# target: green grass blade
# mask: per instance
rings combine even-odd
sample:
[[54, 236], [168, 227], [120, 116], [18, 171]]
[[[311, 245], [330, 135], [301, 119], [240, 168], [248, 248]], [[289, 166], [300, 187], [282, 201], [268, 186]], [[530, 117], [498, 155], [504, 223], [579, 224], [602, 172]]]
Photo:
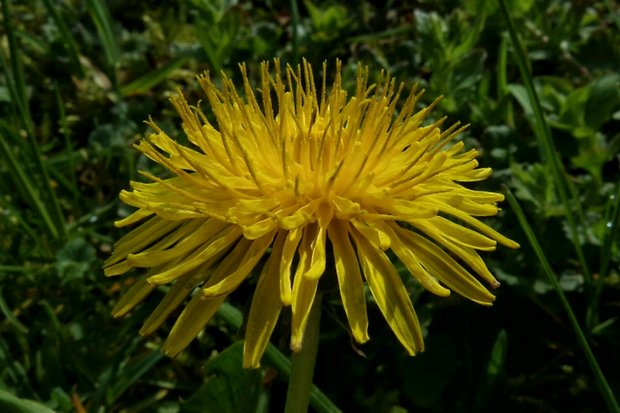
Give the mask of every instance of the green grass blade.
[[3, 70], [7, 76], [7, 82], [12, 100], [17, 107], [23, 126], [29, 135], [32, 135], [33, 131], [32, 117], [27, 102], [27, 97], [22, 65], [20, 56], [21, 55], [18, 48], [9, 4], [10, 0], [4, 0], [2, 3], [2, 12], [9, 49], [9, 60], [10, 68], [2, 55], [1, 62]]
[[0, 389], [0, 409], [4, 412], [36, 413], [54, 413], [54, 411], [46, 406], [34, 400], [20, 398], [3, 389]]
[[296, 65], [299, 63], [299, 32], [301, 28], [300, 25], [300, 20], [299, 9], [298, 5], [297, 0], [290, 0], [291, 14], [291, 18], [292, 40], [292, 63]]
[[587, 325], [593, 334], [601, 327], [599, 316], [598, 306], [609, 268], [614, 242], [616, 236], [620, 218], [620, 183], [616, 183], [616, 193], [611, 196], [608, 203], [607, 212], [605, 216], [605, 221], [606, 225], [600, 254], [600, 259], [599, 276], [595, 281], [595, 286], [591, 301], [594, 304], [588, 309], [587, 318]]
[[60, 207], [59, 201], [53, 188], [52, 188], [50, 176], [41, 154], [38, 144], [34, 136], [30, 136], [30, 143], [35, 155], [35, 164], [42, 178], [42, 182], [39, 187], [46, 196], [45, 202], [49, 204], [48, 208], [53, 212], [50, 216], [56, 229], [58, 236], [54, 238], [64, 238], [66, 235], [66, 223]]
[[90, 222], [95, 221], [99, 221], [102, 216], [119, 205], [116, 200], [104, 205], [96, 208], [92, 210], [86, 214], [76, 219], [72, 222], [67, 225], [68, 230], [73, 230], [86, 225]]
[[383, 39], [388, 39], [399, 36], [404, 35], [410, 35], [414, 32], [415, 28], [413, 25], [407, 24], [395, 28], [387, 29], [383, 31], [366, 34], [358, 35], [347, 38], [348, 42], [353, 43], [361, 43], [374, 42], [379, 41]]
[[48, 13], [56, 25], [63, 41], [63, 44], [66, 50], [73, 69], [71, 72], [77, 74], [79, 78], [84, 78], [84, 71], [79, 59], [79, 54], [77, 45], [64, 20], [53, 5], [52, 6], [51, 0], [43, 0], [44, 5]]
[[587, 286], [592, 285], [592, 276], [586, 261], [584, 252], [579, 241], [579, 234], [577, 225], [571, 205], [579, 205], [576, 198], [569, 199], [568, 191], [569, 191], [564, 169], [560, 161], [552, 139], [550, 129], [543, 112], [528, 65], [527, 59], [517, 34], [505, 0], [498, 0], [515, 52], [515, 56], [532, 108], [538, 131], [539, 143], [545, 156], [545, 161], [552, 172], [559, 196], [564, 207], [571, 235], [571, 239], [577, 254]]
[[[291, 362], [289, 358], [285, 356], [282, 352], [270, 343], [265, 352], [265, 356], [269, 363], [281, 374], [288, 379], [291, 373]], [[342, 411], [318, 388], [313, 384], [310, 395], [310, 403], [315, 410], [320, 413], [339, 413]], [[225, 302], [218, 308], [218, 315], [228, 324], [237, 329], [241, 329], [243, 318], [242, 314], [237, 308], [230, 304]]]
[[[0, 62], [6, 75], [12, 100], [17, 106], [21, 121], [29, 141], [29, 149], [33, 152], [35, 164], [41, 176], [43, 185], [35, 187], [40, 188], [45, 196], [45, 202], [51, 204], [52, 215], [45, 213], [44, 220], [49, 230], [49, 218], [56, 229], [49, 234], [56, 234], [53, 239], [65, 234], [64, 221], [56, 195], [50, 185], [49, 175], [42, 158], [39, 147], [34, 135], [34, 129], [30, 111], [21, 61], [21, 53], [18, 48], [9, 5], [10, 1], [2, 1], [2, 13], [9, 46], [10, 71], [9, 66], [0, 52]], [[13, 156], [7, 141], [3, 139], [5, 156]], [[11, 132], [11, 128], [3, 122], [2, 127], [4, 136]], [[35, 186], [26, 189], [30, 194]], [[36, 205], [35, 207], [42, 213], [40, 206]], [[21, 138], [13, 140], [19, 142]]]
[[22, 167], [20, 163], [15, 157], [8, 142], [7, 135], [11, 134], [9, 127], [2, 121], [0, 121], [0, 150], [8, 164], [8, 168], [17, 186], [23, 189], [27, 199], [34, 207], [42, 219], [48, 232], [53, 239], [59, 238], [59, 234], [56, 226], [50, 216], [47, 209], [36, 190], [36, 185], [31, 181], [30, 176]]
[[[10, 204], [3, 199], [0, 199], [0, 207], [6, 211], [2, 211], [6, 214], [0, 218], [0, 222], [6, 220], [8, 216], [15, 219], [19, 225], [21, 230], [33, 241], [33, 245], [37, 243], [40, 239], [40, 235], [32, 228], [27, 219], [21, 216], [20, 212], [16, 210], [14, 206]], [[0, 272], [2, 272], [4, 267], [0, 264]]]
[[552, 270], [548, 261], [521, 207], [511, 191], [506, 188], [506, 197], [517, 217], [520, 224], [542, 267], [543, 271], [559, 298], [562, 306], [565, 310], [578, 341], [584, 352], [588, 363], [595, 377], [599, 390], [605, 401], [610, 412], [615, 413], [620, 413], [620, 408], [610, 387], [592, 351], [567, 298], [566, 297], [558, 281], [557, 277]]
[[603, 240], [603, 245], [601, 249], [600, 264], [600, 268], [599, 272], [601, 277], [605, 277], [607, 274], [613, 246], [613, 240], [615, 239], [620, 221], [620, 182], [616, 184], [616, 193], [610, 197], [610, 209], [611, 213], [607, 216], [606, 225], [606, 229]]
[[508, 80], [507, 71], [508, 73], [508, 40], [503, 36], [500, 44], [498, 56], [497, 79], [497, 96], [499, 101], [500, 101], [506, 98], [504, 116], [507, 125], [514, 126], [514, 118], [512, 106], [512, 102], [510, 99], [506, 99], [509, 95]]
[[20, 265], [4, 265], [0, 264], [0, 273], [25, 273], [29, 271], [31, 270], [27, 267]]
[[2, 290], [0, 287], [0, 311], [5, 317], [7, 321], [21, 333], [24, 334], [28, 333], [28, 328], [17, 319], [13, 314], [13, 313], [8, 306], [2, 294]]
[[101, 0], [87, 0], [86, 3], [87, 9], [96, 27], [104, 52], [108, 64], [110, 68], [113, 81], [116, 85], [116, 71], [120, 65], [120, 50], [116, 42], [114, 34], [113, 34], [111, 17], [105, 1]]
[[180, 56], [163, 66], [150, 72], [128, 84], [120, 87], [120, 94], [125, 97], [128, 96], [147, 92], [155, 86], [169, 78], [170, 74], [177, 69], [185, 64], [190, 60], [190, 56], [184, 55], [186, 56]]
[[110, 388], [107, 396], [108, 404], [115, 402], [120, 399], [127, 390], [149, 371], [164, 357], [163, 353], [157, 350], [153, 350], [150, 354], [142, 358], [133, 359], [128, 363], [122, 366], [117, 373], [116, 378]]
[[75, 159], [73, 151], [73, 146], [71, 140], [71, 135], [66, 114], [64, 102], [63, 101], [58, 87], [55, 87], [56, 102], [57, 104], [60, 117], [59, 121], [61, 133], [63, 136], [65, 144], [65, 151], [69, 165], [69, 176], [71, 192], [74, 194], [74, 201], [76, 201], [79, 196], [76, 174]]

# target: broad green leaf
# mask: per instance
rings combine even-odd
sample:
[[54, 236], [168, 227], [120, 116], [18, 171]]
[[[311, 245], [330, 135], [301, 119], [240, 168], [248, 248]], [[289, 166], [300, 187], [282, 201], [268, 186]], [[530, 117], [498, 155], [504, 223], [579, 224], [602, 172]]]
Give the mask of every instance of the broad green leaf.
[[426, 350], [412, 358], [402, 361], [403, 365], [400, 371], [400, 379], [403, 383], [403, 392], [418, 408], [432, 408], [441, 398], [457, 368], [457, 363], [460, 357], [461, 352], [456, 341], [452, 338], [444, 334], [439, 333], [428, 335]]
[[617, 91], [618, 85], [620, 82], [620, 74], [610, 74], [594, 80], [591, 85], [591, 92], [588, 100], [585, 106], [585, 124], [594, 130], [598, 130], [603, 123], [610, 120], [611, 115], [613, 111], [618, 109], [620, 98]]
[[207, 363], [205, 370], [206, 382], [194, 394], [188, 401], [181, 404], [181, 413], [248, 413], [255, 412], [261, 390], [261, 371], [257, 369], [243, 369], [242, 364], [243, 342], [239, 341], [228, 348], [216, 357]]
[[56, 265], [59, 276], [63, 281], [67, 281], [82, 278], [96, 260], [96, 250], [82, 237], [77, 237], [67, 242], [63, 248], [58, 251], [56, 258]]

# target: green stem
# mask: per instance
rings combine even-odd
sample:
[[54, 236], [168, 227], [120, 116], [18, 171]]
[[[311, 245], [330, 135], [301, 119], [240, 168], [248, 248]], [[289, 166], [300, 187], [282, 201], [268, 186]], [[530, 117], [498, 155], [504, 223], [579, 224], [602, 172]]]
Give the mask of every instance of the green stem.
[[[281, 375], [287, 379], [291, 376], [291, 361], [276, 347], [273, 344], [269, 343], [265, 352], [265, 358], [272, 367], [276, 369]], [[313, 385], [310, 394], [310, 404], [317, 413], [343, 413], [317, 386]], [[243, 321], [243, 316], [240, 310], [239, 310], [228, 302], [224, 302], [218, 310], [218, 315], [230, 326], [236, 329], [240, 329]]]
[[310, 311], [308, 322], [304, 334], [303, 345], [300, 351], [292, 355], [292, 368], [289, 380], [289, 384], [285, 409], [285, 413], [300, 413], [307, 412], [309, 402], [316, 357], [318, 351], [319, 339], [319, 330], [321, 310], [321, 294], [317, 293], [314, 302]]
[[620, 413], [620, 408], [610, 387], [593, 353], [568, 300], [563, 291], [558, 281], [557, 277], [553, 272], [539, 243], [521, 207], [511, 191], [506, 188], [506, 197], [511, 207], [515, 213], [522, 228], [541, 264], [545, 274], [556, 292], [573, 328], [578, 341], [584, 352], [588, 363], [598, 384], [599, 390], [606, 403], [608, 408], [611, 413]]

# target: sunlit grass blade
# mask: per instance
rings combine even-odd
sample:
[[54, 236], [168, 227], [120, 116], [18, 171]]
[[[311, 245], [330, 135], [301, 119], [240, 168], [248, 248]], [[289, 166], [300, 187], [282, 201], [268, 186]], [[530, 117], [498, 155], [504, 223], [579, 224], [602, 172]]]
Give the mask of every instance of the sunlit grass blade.
[[[291, 373], [291, 363], [290, 359], [274, 346], [269, 343], [264, 355], [267, 361], [281, 374], [288, 379]], [[313, 384], [310, 395], [310, 405], [319, 413], [338, 413], [342, 411], [332, 403], [329, 398], [317, 387]], [[225, 302], [218, 308], [218, 315], [228, 324], [237, 329], [241, 328], [243, 319], [242, 312], [230, 304]]]
[[120, 50], [116, 42], [112, 28], [112, 21], [105, 1], [99, 0], [87, 0], [86, 5], [89, 13], [95, 24], [105, 54], [106, 60], [111, 70], [110, 74], [113, 79], [113, 81], [116, 85], [116, 71], [120, 64]]
[[155, 86], [169, 78], [171, 73], [188, 62], [191, 56], [185, 55], [184, 56], [180, 56], [163, 66], [149, 72], [145, 75], [120, 88], [121, 95], [128, 96], [147, 92]]
[[577, 254], [584, 277], [588, 286], [592, 285], [592, 277], [580, 242], [578, 229], [575, 217], [572, 212], [573, 206], [580, 207], [576, 198], [569, 199], [569, 189], [564, 169], [560, 161], [553, 142], [550, 129], [543, 112], [528, 65], [527, 59], [516, 31], [505, 0], [498, 0], [514, 49], [515, 58], [531, 104], [537, 131], [536, 135], [539, 139], [539, 143], [545, 157], [545, 161], [551, 170], [558, 193], [564, 208], [570, 231], [571, 239]]
[[56, 226], [49, 214], [46, 206], [40, 197], [36, 189], [37, 187], [31, 180], [31, 175], [24, 170], [21, 163], [15, 157], [9, 143], [8, 139], [6, 139], [7, 135], [11, 134], [10, 128], [2, 121], [0, 121], [0, 149], [4, 158], [8, 164], [8, 169], [16, 185], [23, 190], [26, 198], [37, 211], [43, 221], [50, 236], [54, 239], [59, 238], [59, 233]]
[[51, 0], [44, 0], [43, 2], [48, 13], [52, 18], [58, 29], [60, 35], [63, 41], [63, 44], [66, 50], [73, 69], [71, 73], [77, 74], [79, 78], [84, 78], [84, 71], [79, 59], [79, 54], [77, 45], [65, 21], [52, 4]]
[[0, 311], [4, 316], [9, 323], [21, 333], [24, 334], [28, 333], [28, 328], [22, 323], [18, 320], [9, 308], [2, 294], [2, 290], [0, 287]]
[[544, 273], [557, 295], [573, 329], [578, 341], [584, 352], [588, 363], [595, 377], [599, 390], [605, 401], [610, 412], [615, 413], [620, 412], [620, 408], [610, 387], [592, 351], [568, 300], [563, 291], [556, 276], [551, 268], [543, 251], [521, 207], [511, 191], [506, 188], [506, 197], [512, 209], [515, 213], [522, 228], [542, 267]]

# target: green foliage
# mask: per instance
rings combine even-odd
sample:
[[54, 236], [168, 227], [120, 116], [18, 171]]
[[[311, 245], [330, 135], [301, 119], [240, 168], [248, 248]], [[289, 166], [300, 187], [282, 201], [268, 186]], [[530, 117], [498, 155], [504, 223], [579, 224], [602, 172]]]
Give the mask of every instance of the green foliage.
[[259, 370], [248, 370], [242, 368], [242, 358], [243, 342], [237, 342], [209, 362], [205, 368], [206, 381], [191, 398], [181, 405], [181, 412], [194, 413], [204, 412], [209, 413], [223, 413], [256, 412], [261, 388], [261, 375]]
[[12, 413], [52, 413], [54, 411], [41, 404], [31, 400], [17, 398], [13, 395], [5, 391], [0, 389], [0, 406], [3, 412]]
[[[507, 1], [526, 62], [522, 66], [497, 1], [470, 0], [439, 2], [376, 2], [207, 0], [173, 0], [165, 2], [1, 0], [0, 37], [0, 397], [0, 412], [282, 411], [290, 367], [285, 313], [259, 371], [240, 369], [241, 311], [248, 308], [253, 288], [241, 288], [188, 350], [172, 361], [158, 351], [171, 323], [152, 336], [139, 338], [137, 331], [158, 300], [148, 300], [127, 317], [115, 321], [109, 312], [123, 291], [136, 281], [137, 272], [120, 279], [106, 279], [99, 268], [121, 233], [112, 223], [130, 212], [116, 197], [140, 169], [161, 172], [131, 146], [149, 132], [143, 121], [152, 115], [169, 134], [183, 141], [181, 127], [167, 97], [181, 88], [192, 103], [202, 98], [194, 75], [206, 70], [238, 77], [237, 63], [247, 61], [249, 77], [257, 78], [258, 62], [278, 57], [289, 63], [305, 56], [316, 68], [342, 58], [346, 84], [351, 87], [358, 61], [369, 65], [373, 74], [385, 69], [400, 80], [426, 89], [423, 105], [443, 95], [435, 116], [471, 124], [462, 137], [468, 147], [480, 149], [480, 165], [494, 167], [494, 177], [482, 185], [496, 191], [502, 182], [510, 188], [535, 236], [535, 248], [529, 244], [510, 204], [492, 224], [523, 245], [517, 252], [500, 249], [484, 256], [501, 283], [494, 308], [480, 308], [455, 296], [437, 299], [408, 282], [426, 338], [426, 352], [408, 359], [385, 325], [376, 306], [369, 302], [371, 341], [362, 347], [352, 344], [337, 294], [327, 290], [312, 405], [319, 411], [396, 412], [499, 411], [592, 412], [606, 409], [590, 364], [596, 360], [612, 391], [620, 388], [620, 361], [617, 304], [620, 300], [620, 167], [620, 37], [618, 13], [611, 1]], [[585, 357], [579, 346], [587, 342], [592, 352]], [[575, 324], [583, 330], [583, 338], [572, 332]], [[576, 320], [565, 315], [568, 302]]]

